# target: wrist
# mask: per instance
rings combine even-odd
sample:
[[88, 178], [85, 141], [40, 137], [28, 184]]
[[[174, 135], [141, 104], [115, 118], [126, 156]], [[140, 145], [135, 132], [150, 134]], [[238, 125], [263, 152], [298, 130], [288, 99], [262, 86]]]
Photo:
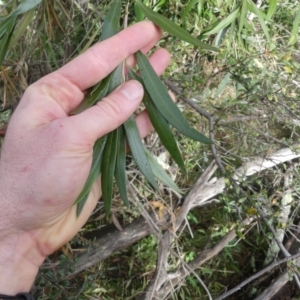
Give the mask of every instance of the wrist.
[[33, 239], [28, 233], [14, 233], [0, 238], [0, 270], [1, 274], [0, 279], [0, 294], [13, 295], [23, 292], [29, 292], [34, 282], [40, 266], [43, 262], [45, 258], [40, 252]]

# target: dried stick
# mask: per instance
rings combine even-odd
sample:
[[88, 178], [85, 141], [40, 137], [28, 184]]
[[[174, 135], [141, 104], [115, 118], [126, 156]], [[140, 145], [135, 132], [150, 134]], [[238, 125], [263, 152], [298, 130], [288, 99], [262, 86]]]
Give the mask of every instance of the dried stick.
[[265, 273], [269, 272], [276, 267], [286, 262], [296, 258], [300, 256], [300, 253], [298, 253], [292, 256], [288, 257], [287, 257], [271, 264], [265, 268], [255, 274], [251, 276], [246, 280], [241, 283], [234, 288], [230, 290], [218, 297], [213, 300], [220, 300], [224, 299], [237, 291], [247, 284], [261, 276]]

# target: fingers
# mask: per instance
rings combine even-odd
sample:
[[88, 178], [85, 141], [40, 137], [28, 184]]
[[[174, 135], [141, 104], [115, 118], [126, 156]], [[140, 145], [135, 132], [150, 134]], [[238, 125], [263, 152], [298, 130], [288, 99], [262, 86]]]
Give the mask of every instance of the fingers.
[[161, 33], [159, 29], [152, 22], [140, 22], [122, 31], [113, 37], [95, 45], [66, 65], [51, 75], [59, 74], [66, 78], [75, 85], [82, 91], [94, 85], [104, 78], [125, 59], [139, 50], [146, 52], [152, 48], [156, 44], [160, 37]]
[[104, 98], [96, 105], [91, 107], [80, 114], [70, 117], [65, 120], [65, 123], [70, 130], [74, 130], [86, 139], [88, 143], [92, 143], [104, 135], [115, 129], [127, 120], [134, 112], [138, 108], [143, 96], [143, 88], [141, 84], [134, 80], [130, 80], [122, 85], [108, 96]]
[[[93, 144], [96, 139], [115, 129], [123, 123], [132, 115], [139, 105], [142, 98], [143, 92], [141, 85], [135, 81], [129, 81], [121, 87], [114, 91], [110, 95], [103, 99], [96, 105], [77, 115], [64, 119], [65, 126], [71, 131], [76, 133], [85, 138], [88, 138], [88, 143]], [[169, 64], [170, 56], [168, 52], [163, 49], [159, 49], [148, 59], [157, 73], [161, 74]], [[151, 131], [152, 127], [151, 123], [146, 113], [145, 112], [137, 117], [137, 122], [142, 136], [146, 136]]]

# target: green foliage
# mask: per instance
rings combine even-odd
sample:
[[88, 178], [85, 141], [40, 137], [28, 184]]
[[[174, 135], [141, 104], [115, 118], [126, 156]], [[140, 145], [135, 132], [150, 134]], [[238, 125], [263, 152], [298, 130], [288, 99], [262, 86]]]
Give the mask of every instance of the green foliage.
[[[167, 48], [172, 54], [172, 62], [164, 76], [182, 88], [184, 96], [191, 99], [214, 116], [214, 136], [216, 150], [229, 175], [254, 156], [264, 157], [278, 149], [295, 145], [299, 140], [299, 92], [300, 56], [297, 39], [299, 35], [299, 2], [267, 0], [259, 8], [251, 1], [190, 0], [186, 1], [173, 0], [168, 2], [151, 0], [142, 3], [178, 25], [201, 43], [211, 44], [220, 49], [218, 53], [202, 50], [165, 32], [159, 45]], [[217, 202], [192, 210], [187, 217], [189, 224], [179, 237], [174, 239], [173, 250], [188, 263], [204, 250], [214, 246], [233, 229], [238, 235], [220, 254], [197, 269], [196, 273], [207, 286], [213, 298], [239, 283], [263, 267], [268, 247], [273, 237], [261, 219], [253, 204], [262, 206], [269, 217], [269, 223], [273, 226], [292, 228], [294, 220], [300, 216], [297, 210], [293, 210], [289, 222], [283, 225], [278, 218], [281, 210], [281, 196], [284, 192], [282, 177], [287, 173], [288, 165], [249, 177], [234, 189], [228, 180], [226, 192], [216, 198]], [[94, 1], [76, 4], [71, 1], [44, 1], [35, 8], [22, 13], [13, 21], [14, 17], [0, 19], [0, 49], [3, 60], [0, 85], [1, 98], [6, 108], [14, 107], [13, 99], [19, 99], [26, 86], [70, 60], [99, 39], [111, 1]], [[60, 264], [55, 268], [43, 267], [37, 280], [35, 294], [41, 299], [85, 299], [93, 297], [107, 299], [132, 299], [147, 286], [155, 270], [157, 243], [156, 239], [150, 236], [68, 281], [62, 279], [73, 270], [73, 261], [64, 254], [49, 258], [49, 263]], [[130, 184], [140, 194], [141, 204], [147, 206], [147, 201], [158, 201], [167, 206], [178, 198], [170, 191], [187, 192], [213, 159], [213, 155], [209, 147], [179, 134], [173, 127], [169, 126], [182, 156], [187, 175], [183, 174], [167, 154], [166, 164], [171, 168], [163, 170], [153, 155], [157, 157], [164, 151], [164, 141], [151, 136], [141, 145], [155, 177], [164, 182], [171, 190], [165, 190], [166, 195], [153, 191], [128, 155], [126, 161]], [[206, 292], [195, 276], [190, 275], [182, 288], [176, 289], [170, 299], [208, 299]], [[78, 209], [80, 213], [92, 184], [101, 172], [100, 163], [105, 141], [98, 140], [94, 146], [93, 166]], [[111, 75], [89, 91], [83, 103], [73, 113], [79, 113], [107, 95], [112, 79]], [[178, 107], [191, 127], [207, 135], [209, 131], [207, 121], [193, 109], [179, 101]], [[118, 198], [118, 191], [113, 189], [112, 212], [126, 224], [130, 222], [140, 214], [137, 207], [125, 208]], [[124, 155], [119, 152], [116, 167], [114, 174], [119, 191], [125, 201], [124, 190]], [[258, 295], [267, 284], [254, 283], [233, 295], [231, 299], [241, 299]], [[129, 8], [129, 23], [144, 19], [146, 15], [141, 5], [131, 0]], [[105, 219], [95, 221], [104, 211], [101, 201], [93, 217], [85, 227], [84, 232], [106, 224]], [[294, 177], [290, 188], [295, 195], [299, 194], [299, 168], [295, 167], [291, 172]], [[4, 1], [7, 5], [0, 15], [12, 16], [17, 1]], [[254, 217], [258, 222], [254, 227], [243, 226], [240, 220], [248, 216]], [[0, 115], [1, 123], [5, 124], [12, 111], [8, 110]], [[178, 261], [175, 257], [168, 262], [171, 270], [176, 270]], [[289, 275], [293, 274], [295, 266], [289, 263]], [[123, 1], [121, 15], [126, 10]], [[175, 160], [181, 167], [180, 158]], [[112, 80], [120, 80], [119, 75]], [[175, 182], [170, 181], [170, 173]], [[224, 176], [217, 172], [216, 177]]]

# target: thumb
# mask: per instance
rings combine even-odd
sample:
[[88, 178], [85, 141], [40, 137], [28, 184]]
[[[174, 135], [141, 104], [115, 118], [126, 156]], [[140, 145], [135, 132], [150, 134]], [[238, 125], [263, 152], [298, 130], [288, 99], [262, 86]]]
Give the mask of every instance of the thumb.
[[143, 87], [138, 81], [130, 80], [119, 87], [106, 97], [90, 108], [79, 114], [71, 117], [73, 126], [76, 128], [80, 127], [80, 132], [93, 141], [115, 129], [126, 121], [134, 112], [138, 108], [143, 96]]

